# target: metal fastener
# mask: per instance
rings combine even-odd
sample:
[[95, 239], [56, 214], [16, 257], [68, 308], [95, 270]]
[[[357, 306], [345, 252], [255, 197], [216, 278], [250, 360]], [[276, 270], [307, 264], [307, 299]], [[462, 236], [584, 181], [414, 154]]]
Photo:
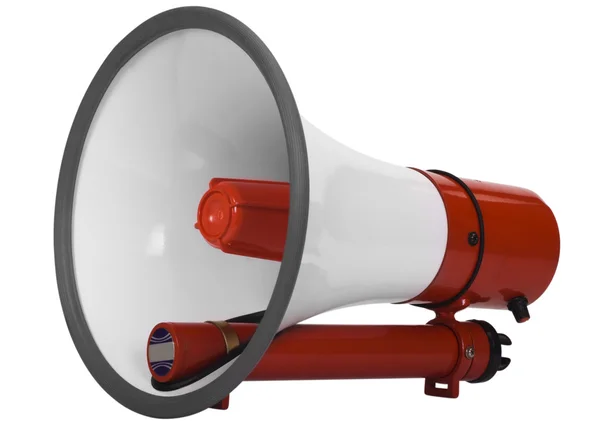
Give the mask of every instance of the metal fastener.
[[475, 356], [475, 351], [473, 346], [470, 346], [465, 349], [465, 357], [468, 359], [473, 359]]
[[468, 241], [471, 246], [473, 246], [477, 245], [479, 241], [479, 237], [477, 233], [475, 232], [470, 232], [468, 236]]

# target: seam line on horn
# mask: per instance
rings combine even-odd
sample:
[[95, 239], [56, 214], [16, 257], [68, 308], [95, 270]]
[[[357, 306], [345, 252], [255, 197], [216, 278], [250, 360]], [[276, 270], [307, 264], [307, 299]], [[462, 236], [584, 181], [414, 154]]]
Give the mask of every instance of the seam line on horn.
[[477, 198], [467, 184], [458, 177], [450, 173], [441, 170], [431, 169], [427, 172], [429, 172], [443, 176], [453, 181], [463, 188], [470, 199], [475, 209], [477, 216], [479, 228], [479, 249], [476, 263], [472, 273], [469, 279], [463, 288], [459, 292], [449, 299], [437, 303], [421, 304], [415, 304], [414, 306], [420, 307], [433, 310], [447, 306], [460, 299], [469, 289], [475, 281], [483, 261], [484, 253], [484, 245], [485, 243], [483, 214]]

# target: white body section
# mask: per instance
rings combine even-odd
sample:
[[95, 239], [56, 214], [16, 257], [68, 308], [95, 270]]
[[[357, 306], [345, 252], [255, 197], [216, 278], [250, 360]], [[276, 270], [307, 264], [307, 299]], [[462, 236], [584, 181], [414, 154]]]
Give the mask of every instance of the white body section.
[[[192, 29], [166, 34], [140, 51], [119, 72], [105, 94], [89, 130], [79, 166], [73, 209], [73, 258], [79, 297], [91, 333], [106, 360], [124, 379], [140, 390], [169, 397], [192, 391], [212, 381], [222, 370], [185, 388], [167, 394], [152, 389], [146, 359], [146, 342], [152, 328], [159, 322], [198, 322], [224, 319], [265, 309], [271, 296], [281, 263], [222, 253], [208, 244], [194, 227], [198, 204], [212, 177], [222, 177], [288, 181], [288, 161], [284, 134], [274, 97], [259, 70], [245, 52], [228, 39], [211, 31]], [[310, 182], [309, 221], [303, 260], [291, 303], [281, 328], [327, 310], [353, 304], [408, 301], [426, 288], [440, 267], [446, 247], [447, 225], [443, 203], [435, 187], [418, 172], [369, 158], [335, 142], [304, 121], [309, 160]]]
[[284, 328], [325, 311], [345, 306], [370, 303], [390, 303], [407, 301], [417, 296], [429, 285], [439, 270], [445, 253], [448, 231], [446, 211], [441, 196], [431, 181], [417, 171], [377, 160], [355, 151], [335, 141], [303, 119], [303, 124], [309, 158], [310, 184], [309, 220], [302, 265], [288, 310], [280, 328]]

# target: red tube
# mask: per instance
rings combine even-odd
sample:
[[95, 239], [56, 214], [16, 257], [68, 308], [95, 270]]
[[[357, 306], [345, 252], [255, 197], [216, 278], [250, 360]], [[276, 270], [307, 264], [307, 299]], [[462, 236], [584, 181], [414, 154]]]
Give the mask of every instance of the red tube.
[[[296, 325], [279, 333], [247, 380], [305, 380], [328, 379], [403, 378], [442, 378], [456, 373], [457, 368], [462, 370], [456, 380], [475, 379], [482, 375], [489, 361], [490, 351], [488, 339], [484, 331], [477, 323], [452, 321], [449, 325], [442, 324], [413, 326], [355, 325]], [[169, 330], [175, 342], [175, 354], [173, 364], [173, 373], [165, 377], [160, 377], [160, 381], [166, 382], [194, 374], [226, 352], [222, 330], [211, 324], [179, 324], [167, 323], [159, 325]], [[229, 328], [235, 331], [242, 343], [250, 339], [256, 328], [256, 324], [231, 323]], [[472, 345], [478, 354], [466, 364], [462, 353], [466, 345]]]
[[450, 329], [444, 326], [416, 326], [306, 325], [298, 325], [285, 330], [273, 340], [271, 345], [257, 366], [246, 380], [297, 380], [387, 378], [440, 377], [450, 374], [457, 362], [458, 348], [456, 337]]

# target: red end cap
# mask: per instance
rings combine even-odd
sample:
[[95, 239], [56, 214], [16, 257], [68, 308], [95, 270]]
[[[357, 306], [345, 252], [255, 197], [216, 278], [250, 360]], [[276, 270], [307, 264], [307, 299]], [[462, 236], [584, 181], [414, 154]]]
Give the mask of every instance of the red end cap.
[[231, 204], [227, 195], [219, 191], [209, 190], [203, 197], [200, 203], [198, 211], [198, 219], [195, 227], [200, 230], [206, 240], [217, 247], [219, 247], [219, 239], [223, 237], [227, 232], [231, 218]]
[[234, 254], [257, 258], [281, 261], [285, 245], [289, 207], [289, 184], [284, 182], [237, 179], [224, 179], [216, 178], [211, 180], [208, 191], [203, 196], [198, 206], [196, 226], [208, 243], [226, 253]]

